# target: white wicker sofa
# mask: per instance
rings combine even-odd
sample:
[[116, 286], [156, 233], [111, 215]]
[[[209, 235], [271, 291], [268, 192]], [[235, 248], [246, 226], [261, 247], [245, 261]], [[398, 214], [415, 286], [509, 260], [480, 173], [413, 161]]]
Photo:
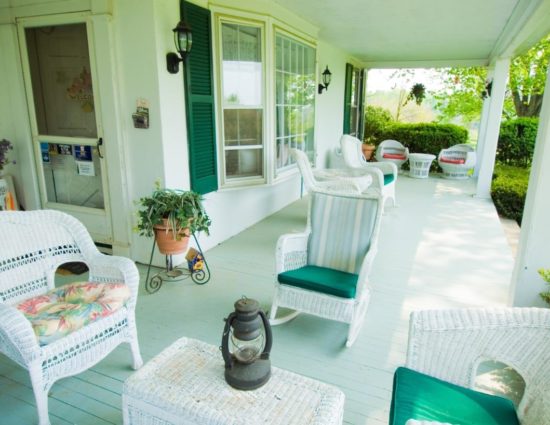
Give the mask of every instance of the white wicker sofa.
[[[57, 379], [77, 374], [89, 368], [107, 356], [115, 347], [124, 342], [129, 343], [132, 351], [134, 370], [142, 365], [138, 344], [135, 320], [135, 310], [139, 281], [138, 271], [134, 263], [126, 258], [104, 255], [98, 251], [86, 229], [77, 219], [57, 211], [43, 210], [27, 212], [0, 212], [0, 351], [29, 372], [36, 400], [40, 425], [49, 424], [48, 409], [48, 391]], [[127, 293], [125, 305], [49, 343], [40, 342], [31, 322], [19, 307], [26, 302], [47, 298], [46, 294], [59, 289], [54, 289], [54, 274], [60, 264], [77, 261], [85, 262], [89, 268], [89, 287], [122, 287]]]

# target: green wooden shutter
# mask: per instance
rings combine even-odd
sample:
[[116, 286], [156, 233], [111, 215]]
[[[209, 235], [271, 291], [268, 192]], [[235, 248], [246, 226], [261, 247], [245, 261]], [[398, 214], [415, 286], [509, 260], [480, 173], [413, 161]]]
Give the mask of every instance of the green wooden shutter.
[[210, 11], [187, 2], [181, 0], [181, 17], [186, 20], [192, 31], [192, 48], [184, 66], [185, 72], [186, 107], [189, 151], [189, 162], [191, 181], [191, 189], [203, 195], [218, 189], [216, 151], [215, 118], [215, 104], [214, 99]]
[[362, 69], [359, 74], [360, 75], [359, 79], [360, 79], [358, 108], [359, 112], [358, 121], [357, 137], [360, 140], [364, 140], [364, 129], [365, 113], [366, 81], [367, 75], [365, 69]]
[[343, 130], [343, 134], [350, 134], [351, 115], [351, 108], [352, 88], [353, 68], [353, 64], [346, 63], [345, 80], [344, 105]]

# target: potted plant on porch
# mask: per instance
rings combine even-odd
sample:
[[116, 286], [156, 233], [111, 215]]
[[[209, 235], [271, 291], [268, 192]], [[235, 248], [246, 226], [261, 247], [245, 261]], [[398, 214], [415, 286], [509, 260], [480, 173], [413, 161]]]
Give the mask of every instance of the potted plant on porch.
[[137, 229], [140, 235], [150, 237], [154, 235], [160, 252], [164, 254], [180, 254], [186, 251], [191, 233], [203, 231], [208, 235], [211, 222], [202, 205], [202, 197], [197, 192], [161, 188], [158, 182], [154, 191], [150, 196], [140, 198], [139, 203], [141, 208], [138, 212], [138, 220]]

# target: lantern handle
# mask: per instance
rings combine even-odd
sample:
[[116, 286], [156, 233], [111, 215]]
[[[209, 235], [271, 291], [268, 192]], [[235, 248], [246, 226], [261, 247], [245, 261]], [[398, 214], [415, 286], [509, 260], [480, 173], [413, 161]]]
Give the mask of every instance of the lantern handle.
[[270, 325], [266, 315], [263, 311], [264, 310], [259, 310], [259, 313], [262, 319], [266, 336], [266, 340], [264, 350], [260, 357], [263, 359], [269, 359], [270, 352], [272, 347], [272, 333]]
[[232, 322], [236, 316], [236, 312], [232, 312], [225, 320], [225, 324], [223, 333], [222, 338], [222, 343], [220, 347], [225, 364], [225, 368], [230, 369], [233, 365], [233, 361], [230, 353], [229, 352], [228, 343], [229, 339], [230, 327]]

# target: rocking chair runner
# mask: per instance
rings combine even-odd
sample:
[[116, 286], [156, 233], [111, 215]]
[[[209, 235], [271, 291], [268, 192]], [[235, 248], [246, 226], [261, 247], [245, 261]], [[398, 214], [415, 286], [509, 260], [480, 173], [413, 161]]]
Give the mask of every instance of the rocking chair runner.
[[[0, 351], [24, 368], [29, 371], [36, 401], [40, 425], [49, 425], [48, 408], [48, 392], [54, 383], [61, 378], [78, 374], [98, 363], [120, 344], [125, 342], [130, 344], [134, 369], [140, 368], [142, 361], [138, 344], [135, 319], [135, 307], [138, 293], [139, 277], [135, 264], [127, 258], [103, 255], [99, 252], [84, 226], [74, 218], [58, 211], [42, 210], [27, 212], [0, 212], [0, 233], [2, 240], [0, 244]], [[89, 282], [54, 289], [54, 273], [61, 264], [74, 261], [83, 262], [89, 267]], [[62, 315], [65, 311], [81, 311], [82, 316], [75, 317], [70, 329], [63, 329], [66, 317]], [[37, 322], [31, 322], [30, 313], [43, 314]], [[52, 320], [61, 326], [43, 326], [44, 320]], [[56, 329], [54, 333], [45, 335], [41, 332]], [[72, 325], [83, 325], [74, 331]], [[96, 296], [91, 306], [92, 293]], [[91, 317], [84, 314], [91, 311]]]
[[[346, 346], [350, 347], [356, 339], [362, 325], [370, 297], [368, 279], [377, 250], [382, 204], [379, 194], [360, 194], [354, 195], [323, 191], [314, 189], [311, 194], [307, 227], [304, 233], [282, 235], [278, 240], [276, 255], [276, 271], [277, 275], [276, 290], [271, 310], [270, 321], [274, 325], [286, 322], [302, 312], [350, 324]], [[296, 311], [285, 317], [276, 319], [277, 307], [287, 307]]]

